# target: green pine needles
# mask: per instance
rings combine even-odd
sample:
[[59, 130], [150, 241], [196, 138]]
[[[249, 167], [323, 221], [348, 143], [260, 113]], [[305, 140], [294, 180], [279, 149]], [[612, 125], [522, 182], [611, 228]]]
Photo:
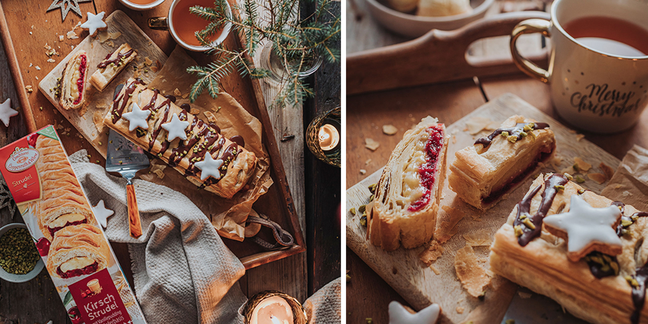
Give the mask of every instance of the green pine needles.
[[[276, 103], [282, 106], [286, 103], [293, 104], [302, 104], [305, 99], [314, 95], [312, 88], [304, 81], [300, 74], [312, 67], [317, 60], [322, 59], [326, 61], [339, 64], [340, 58], [340, 50], [337, 46], [340, 37], [341, 23], [340, 18], [331, 12], [333, 0], [301, 0], [315, 3], [315, 11], [310, 15], [302, 19], [298, 16], [300, 0], [263, 0], [258, 2], [254, 0], [243, 0], [241, 5], [233, 8], [240, 13], [239, 18], [231, 14], [225, 0], [214, 0], [214, 8], [192, 6], [189, 11], [210, 22], [204, 30], [197, 32], [196, 36], [201, 43], [212, 48], [207, 52], [216, 56], [215, 61], [205, 66], [191, 66], [186, 71], [197, 75], [200, 79], [191, 87], [190, 98], [192, 102], [205, 90], [215, 99], [219, 92], [219, 81], [236, 70], [242, 77], [261, 78], [269, 76], [270, 70], [256, 67], [246, 58], [251, 57], [261, 48], [262, 42], [271, 41], [273, 54], [282, 62], [282, 67], [286, 72], [281, 82], [281, 90], [275, 99]], [[209, 44], [208, 37], [221, 30], [230, 23], [233, 32], [239, 32], [244, 38], [245, 48], [230, 49], [222, 44], [215, 46]]]

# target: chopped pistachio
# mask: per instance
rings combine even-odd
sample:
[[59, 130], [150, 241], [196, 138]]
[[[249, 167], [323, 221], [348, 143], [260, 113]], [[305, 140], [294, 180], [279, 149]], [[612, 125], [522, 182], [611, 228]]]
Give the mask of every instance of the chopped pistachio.
[[527, 132], [523, 132], [525, 131], [521, 132], [520, 132], [519, 136], [523, 138], [527, 137], [528, 136]]
[[501, 134], [501, 136], [505, 137], [505, 138], [509, 136], [509, 133], [507, 131], [503, 131]]
[[625, 278], [628, 283], [633, 287], [638, 287], [639, 285], [639, 284], [636, 279], [631, 276], [627, 275], [626, 274]]
[[366, 318], [366, 324], [373, 324], [373, 322], [372, 318]]
[[534, 230], [536, 228], [534, 224], [533, 224], [529, 218], [526, 219], [521, 222], [526, 226], [532, 230]]
[[536, 138], [536, 136], [534, 132], [530, 131], [529, 133], [528, 131], [528, 135], [535, 140]]
[[631, 218], [633, 222], [636, 221], [637, 221], [638, 217], [638, 215], [632, 215]]
[[514, 143], [516, 142], [518, 138], [515, 136], [509, 136], [507, 139], [509, 142]]
[[578, 165], [577, 164], [573, 164], [572, 168], [577, 172], [580, 172], [580, 169]]
[[632, 225], [634, 223], [631, 220], [623, 219], [621, 221], [622, 226], [625, 227]]
[[524, 214], [520, 216], [519, 219], [522, 220], [526, 219], [528, 217], [526, 216], [528, 215]]
[[565, 189], [564, 185], [555, 185], [554, 188], [558, 191], [564, 191]]
[[515, 324], [515, 320], [513, 319], [509, 319], [505, 321], [505, 324]]
[[578, 189], [578, 194], [581, 194], [585, 193], [585, 189]]
[[610, 266], [614, 271], [615, 275], [618, 275], [619, 271], [619, 266], [617, 262], [612, 262], [611, 261]]
[[372, 194], [369, 199], [369, 201], [373, 201], [375, 197], [376, 196]]
[[567, 179], [571, 181], [572, 179], [573, 181], [573, 176], [572, 176], [568, 173], [564, 173], [564, 175]]
[[351, 276], [348, 274], [346, 274], [346, 281], [347, 283], [351, 282]]
[[362, 205], [360, 206], [359, 206], [358, 210], [360, 213], [364, 213], [366, 210], [366, 205]]
[[524, 232], [523, 231], [521, 226], [520, 225], [516, 225], [514, 228], [515, 233], [516, 237], [518, 237], [522, 235], [523, 235]]
[[376, 184], [372, 184], [368, 186], [368, 190], [373, 194], [375, 194]]
[[356, 211], [355, 207], [353, 209], [352, 207], [349, 211], [353, 217], [354, 216], [356, 215]]
[[360, 224], [364, 227], [368, 226], [367, 225], [367, 219], [366, 215], [362, 215], [364, 216], [361, 216], [360, 220]]

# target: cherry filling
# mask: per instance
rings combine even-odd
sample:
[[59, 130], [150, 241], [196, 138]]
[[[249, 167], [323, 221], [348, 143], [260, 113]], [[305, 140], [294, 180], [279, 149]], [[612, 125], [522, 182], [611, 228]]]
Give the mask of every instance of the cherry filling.
[[73, 222], [69, 222], [64, 225], [64, 226], [53, 228], [48, 228], [50, 233], [51, 237], [54, 237], [54, 234], [58, 231], [65, 227], [70, 226], [78, 225], [80, 224], [87, 223], [87, 219], [84, 219], [84, 220]]
[[65, 272], [62, 272], [60, 268], [61, 267], [57, 268], [57, 274], [62, 278], [69, 278], [93, 273], [96, 272], [99, 266], [97, 262], [94, 262], [94, 263], [85, 267], [81, 269], [76, 269]]
[[80, 77], [76, 83], [78, 90], [79, 95], [77, 99], [75, 100], [73, 104], [77, 104], [81, 101], [82, 97], [82, 91], [84, 86], [84, 82], [86, 70], [87, 62], [87, 58], [84, 54], [81, 57], [80, 67], [79, 65]]
[[430, 136], [426, 142], [425, 148], [426, 152], [426, 160], [418, 169], [420, 184], [425, 190], [424, 194], [416, 201], [411, 204], [408, 208], [408, 211], [413, 212], [419, 211], [429, 203], [431, 196], [431, 191], [436, 179], [435, 174], [437, 169], [438, 159], [443, 146], [444, 138], [442, 124], [437, 124], [436, 126], [432, 126], [427, 129]]

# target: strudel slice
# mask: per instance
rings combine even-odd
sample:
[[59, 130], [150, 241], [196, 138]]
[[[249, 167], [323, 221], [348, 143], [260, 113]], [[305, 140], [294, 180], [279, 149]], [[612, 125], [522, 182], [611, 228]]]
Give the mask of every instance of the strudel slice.
[[51, 244], [47, 262], [47, 266], [48, 270], [52, 275], [56, 274], [59, 278], [68, 278], [91, 274], [106, 268], [110, 266], [114, 262], [111, 258], [110, 248], [100, 229], [92, 225], [86, 224], [81, 224], [67, 227], [58, 232]]
[[552, 298], [574, 315], [593, 323], [648, 323], [648, 310], [645, 306], [646, 283], [648, 279], [648, 244], [644, 241], [648, 234], [648, 213], [638, 211], [632, 206], [617, 202], [583, 189], [562, 175], [539, 175], [523, 199], [510, 214], [506, 223], [496, 233], [491, 247], [490, 265], [493, 272], [534, 291]]
[[100, 62], [97, 66], [98, 70], [93, 73], [90, 79], [90, 83], [101, 92], [114, 77], [118, 74], [137, 56], [137, 52], [130, 47], [127, 43], [124, 43], [113, 52], [107, 55], [105, 59]]
[[553, 132], [549, 129], [549, 125], [519, 116], [512, 116], [503, 122], [501, 126], [487, 137], [479, 138], [473, 146], [467, 147], [455, 153], [456, 158], [450, 167], [449, 186], [465, 202], [477, 208], [484, 210], [489, 208], [496, 204], [504, 193], [519, 184], [523, 178], [535, 168], [538, 162], [546, 159], [553, 153], [556, 144]]
[[406, 248], [415, 248], [431, 240], [435, 229], [437, 212], [439, 207], [440, 195], [445, 179], [445, 167], [448, 138], [446, 137], [444, 124], [438, 123], [437, 119], [428, 116], [412, 129], [406, 132], [403, 138], [393, 151], [377, 185], [373, 205], [369, 214], [368, 227], [368, 234], [372, 243], [388, 251], [395, 250], [401, 245]]
[[86, 51], [80, 50], [69, 60], [64, 69], [60, 83], [60, 92], [59, 103], [65, 110], [81, 108], [85, 101], [86, 85], [88, 66], [88, 57]]
[[204, 121], [188, 112], [189, 108], [185, 109], [178, 106], [171, 99], [159, 94], [159, 91], [148, 89], [141, 80], [130, 78], [116, 98], [104, 119], [105, 125], [121, 134], [145, 150], [161, 159], [185, 176], [188, 180], [201, 188], [225, 198], [231, 198], [244, 187], [256, 170], [257, 158], [254, 153], [244, 149], [244, 140], [239, 134], [226, 139], [221, 133], [218, 125]]

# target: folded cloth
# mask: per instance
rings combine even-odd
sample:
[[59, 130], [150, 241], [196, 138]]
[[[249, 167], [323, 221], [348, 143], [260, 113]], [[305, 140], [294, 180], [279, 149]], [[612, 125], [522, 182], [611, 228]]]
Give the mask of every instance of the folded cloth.
[[341, 279], [337, 278], [323, 287], [305, 301], [304, 306], [310, 324], [330, 324], [341, 323]]
[[93, 207], [102, 199], [106, 207], [116, 213], [109, 219], [105, 233], [110, 241], [128, 243], [134, 280], [134, 290], [148, 323], [243, 323], [243, 318], [236, 310], [247, 301], [236, 281], [246, 273], [244, 267], [235, 255], [227, 248], [206, 216], [185, 196], [169, 188], [138, 179], [134, 183], [144, 234], [137, 239], [129, 237], [125, 179], [108, 175], [103, 167], [89, 162], [86, 151], [82, 150], [69, 156], [73, 167]]

